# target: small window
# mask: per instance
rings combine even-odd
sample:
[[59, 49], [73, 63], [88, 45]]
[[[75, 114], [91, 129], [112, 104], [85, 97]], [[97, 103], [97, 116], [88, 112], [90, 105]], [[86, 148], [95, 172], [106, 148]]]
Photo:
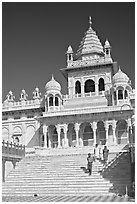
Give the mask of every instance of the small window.
[[59, 106], [59, 102], [58, 97], [55, 97], [55, 106]]
[[9, 120], [7, 119], [9, 118], [6, 117], [2, 118], [2, 120]]
[[123, 90], [118, 90], [118, 98], [119, 100], [123, 99]]
[[16, 120], [20, 119], [20, 116], [15, 116], [14, 119]]
[[31, 115], [28, 115], [27, 118], [33, 118], [35, 116]]
[[49, 100], [49, 106], [53, 106], [53, 97], [50, 97]]

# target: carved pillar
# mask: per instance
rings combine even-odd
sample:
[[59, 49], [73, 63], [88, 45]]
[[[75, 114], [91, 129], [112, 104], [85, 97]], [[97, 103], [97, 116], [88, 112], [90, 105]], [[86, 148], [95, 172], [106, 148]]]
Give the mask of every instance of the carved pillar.
[[83, 147], [83, 136], [82, 135], [83, 133], [81, 129], [79, 131], [80, 136], [79, 141], [81, 147]]
[[44, 141], [44, 147], [47, 148], [47, 138], [48, 126], [47, 127], [44, 123], [43, 127]]
[[80, 124], [79, 123], [75, 123], [75, 127], [76, 135], [76, 147], [80, 146], [79, 145], [79, 130]]
[[11, 142], [12, 140], [13, 132], [13, 128], [12, 123], [9, 123], [9, 132], [8, 141]]
[[55, 108], [55, 93], [53, 96], [53, 105]]
[[105, 125], [106, 135], [106, 145], [108, 145], [108, 132], [109, 126], [108, 121], [105, 121]]
[[85, 78], [81, 77], [81, 94], [83, 98], [84, 96], [84, 79]]
[[132, 127], [131, 118], [128, 118], [127, 122], [128, 124], [128, 131], [127, 129], [128, 133], [128, 144], [130, 142], [132, 135]]
[[98, 95], [99, 90], [98, 83], [98, 79], [99, 78], [95, 77], [95, 94]]
[[113, 135], [113, 139], [115, 146], [117, 144], [116, 131], [116, 121], [114, 120], [113, 119], [112, 124]]
[[25, 141], [26, 133], [26, 124], [24, 123], [22, 123], [22, 145], [25, 145]]
[[5, 182], [5, 163], [6, 163], [5, 159], [2, 158], [2, 181]]
[[118, 104], [118, 90], [116, 90], [116, 104]]
[[59, 125], [59, 124], [55, 127], [57, 128], [58, 140], [58, 148], [60, 148], [61, 147], [60, 138], [61, 129]]
[[67, 136], [68, 124], [64, 124], [64, 129], [63, 127], [64, 133], [64, 147], [68, 147], [68, 141]]
[[96, 142], [97, 144], [96, 139], [96, 134], [97, 126], [97, 122], [93, 121], [93, 123], [91, 123], [91, 124], [93, 131], [94, 145], [95, 147]]

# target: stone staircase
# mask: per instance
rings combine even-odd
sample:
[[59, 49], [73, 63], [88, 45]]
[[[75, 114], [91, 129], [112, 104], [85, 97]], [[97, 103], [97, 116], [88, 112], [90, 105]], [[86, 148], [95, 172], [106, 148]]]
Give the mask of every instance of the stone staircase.
[[93, 196], [104, 195], [110, 196], [115, 194], [119, 194], [124, 195], [126, 192], [126, 187], [130, 193], [131, 181], [131, 171], [129, 157], [126, 146], [122, 146], [113, 146], [109, 147], [110, 152], [109, 157], [109, 163], [105, 168], [102, 161], [97, 161], [93, 163], [92, 175], [90, 177], [86, 170], [87, 164], [87, 153], [89, 152], [93, 153], [93, 148], [91, 147], [78, 148], [60, 149], [45, 149], [35, 148], [35, 151], [31, 151], [22, 161], [18, 163], [15, 169], [10, 172], [6, 179], [6, 183], [3, 183], [2, 192], [2, 196], [33, 196], [36, 194], [40, 196]]
[[24, 158], [10, 174], [9, 174], [5, 183], [3, 183], [3, 187], [2, 192], [3, 196], [32, 196], [37, 193], [39, 196], [62, 195], [74, 195], [72, 196], [81, 195], [85, 196], [92, 195], [110, 195], [110, 189], [113, 185], [98, 172], [103, 168], [103, 164], [98, 161], [93, 163], [93, 169], [91, 177], [86, 170], [87, 163], [86, 159], [87, 155], [83, 154], [84, 155], [78, 154], [77, 155], [53, 156], [32, 156]]

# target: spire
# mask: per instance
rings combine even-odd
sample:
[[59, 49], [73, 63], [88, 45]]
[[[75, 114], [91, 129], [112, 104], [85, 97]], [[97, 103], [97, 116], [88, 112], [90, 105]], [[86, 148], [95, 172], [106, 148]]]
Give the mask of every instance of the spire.
[[92, 21], [91, 20], [91, 16], [89, 16], [89, 29], [91, 29]]
[[96, 33], [92, 28], [91, 26], [92, 24], [91, 16], [89, 16], [89, 27], [87, 31], [85, 32], [84, 37], [83, 37], [76, 54], [77, 58], [77, 59], [84, 58], [87, 54], [89, 58], [89, 54], [92, 55], [97, 54], [99, 56], [104, 56], [103, 46], [102, 45], [99, 38], [98, 37]]

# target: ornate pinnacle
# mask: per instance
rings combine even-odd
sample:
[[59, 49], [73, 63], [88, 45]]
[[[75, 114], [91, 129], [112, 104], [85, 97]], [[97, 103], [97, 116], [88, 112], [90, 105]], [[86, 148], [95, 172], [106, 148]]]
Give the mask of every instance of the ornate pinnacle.
[[89, 26], [90, 24], [89, 28], [91, 28], [92, 21], [91, 20], [91, 16], [89, 16]]

